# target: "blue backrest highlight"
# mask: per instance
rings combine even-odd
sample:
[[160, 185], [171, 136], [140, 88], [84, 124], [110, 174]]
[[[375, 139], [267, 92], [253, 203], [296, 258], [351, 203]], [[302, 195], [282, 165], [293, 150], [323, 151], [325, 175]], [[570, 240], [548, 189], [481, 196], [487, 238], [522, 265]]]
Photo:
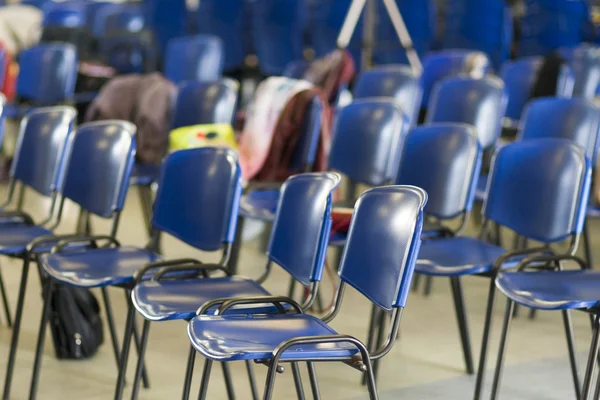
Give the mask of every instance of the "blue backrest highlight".
[[27, 114], [21, 122], [18, 140], [16, 145], [15, 154], [11, 167], [10, 176], [28, 186], [44, 196], [49, 196], [58, 189], [59, 181], [65, 165], [67, 144], [72, 131], [77, 113], [75, 109], [65, 106], [50, 107], [34, 109]]
[[47, 2], [43, 7], [44, 15], [42, 23], [44, 27], [57, 27], [80, 28], [85, 27], [87, 18], [87, 12], [85, 3], [74, 1], [61, 3]]
[[424, 212], [442, 220], [456, 217], [461, 213], [470, 210], [472, 206], [481, 164], [481, 148], [478, 141], [476, 132], [472, 126], [464, 124], [448, 123], [440, 123], [413, 128], [407, 136], [397, 178], [395, 184], [416, 186], [425, 190], [428, 195], [428, 201]]
[[107, 218], [113, 216], [114, 212], [120, 211], [123, 207], [134, 162], [136, 148], [135, 141], [136, 126], [125, 121], [108, 120], [83, 124], [77, 130], [71, 137], [69, 147], [69, 157], [64, 180], [62, 186], [62, 196], [71, 200], [86, 210], [99, 216]]
[[331, 222], [332, 192], [338, 185], [340, 181], [340, 176], [334, 173], [310, 173], [297, 175], [289, 178], [283, 185], [274, 221], [267, 253], [270, 260], [278, 264], [300, 282], [307, 286], [312, 282], [321, 280], [328, 240], [330, 234]]
[[339, 275], [341, 279], [356, 289], [374, 303], [385, 310], [389, 310], [393, 307], [404, 307], [407, 293], [406, 288], [409, 287], [422, 228], [423, 209], [427, 200], [427, 193], [419, 188], [408, 186], [389, 186], [370, 189], [361, 195], [356, 204], [345, 247], [342, 256]]
[[333, 132], [333, 140], [329, 160], [329, 168], [342, 173], [354, 182], [375, 186], [379, 186], [391, 181], [396, 173], [405, 135], [408, 129], [408, 119], [394, 100], [384, 99], [365, 99], [357, 100], [341, 109], [336, 117]]
[[589, 190], [591, 165], [582, 147], [568, 140], [552, 138], [516, 142], [504, 147], [495, 155], [490, 174], [487, 191], [488, 195], [484, 205], [484, 216], [513, 230], [518, 234], [540, 242], [548, 243], [561, 241], [582, 230]]
[[600, 84], [600, 49], [594, 46], [586, 45], [582, 45], [571, 51], [568, 57], [575, 77], [575, 82], [572, 95], [593, 99], [596, 95], [598, 87]]
[[191, 81], [185, 82], [180, 85], [174, 108], [171, 124], [172, 128], [176, 128], [201, 124], [225, 123], [234, 125], [239, 86], [238, 82], [228, 78], [225, 78], [215, 82], [205, 82]]
[[502, 81], [492, 77], [488, 77], [480, 79], [474, 79], [466, 77], [453, 77], [445, 79], [436, 85], [433, 91], [426, 119], [426, 123], [439, 122], [454, 122], [465, 123], [475, 126], [482, 149], [488, 149], [494, 146], [501, 130], [501, 125], [506, 109], [506, 97]]
[[145, 20], [143, 10], [135, 5], [125, 4], [113, 4], [103, 6], [99, 9], [93, 20], [93, 34], [97, 37], [103, 37], [113, 35], [129, 33], [137, 33], [142, 31], [145, 27]]
[[51, 44], [41, 44], [23, 51], [19, 54], [19, 65], [20, 69], [17, 81], [16, 94], [22, 98], [32, 101], [38, 105], [52, 105], [69, 100], [74, 93], [78, 64], [76, 49], [72, 44], [53, 43]]
[[571, 140], [584, 148], [587, 156], [594, 164], [596, 160], [597, 139], [600, 131], [600, 108], [591, 101], [583, 98], [566, 99], [562, 98], [542, 98], [532, 101], [528, 106], [524, 114], [518, 137], [519, 140], [527, 140], [541, 138], [561, 138]]
[[357, 99], [371, 97], [390, 97], [394, 99], [408, 117], [410, 125], [416, 125], [418, 118], [421, 103], [422, 91], [420, 83], [420, 78], [408, 66], [384, 66], [363, 72], [359, 75], [358, 80], [354, 88], [354, 98]]
[[233, 243], [241, 190], [241, 174], [237, 154], [234, 150], [225, 148], [204, 147], [178, 151], [170, 154], [164, 159], [158, 184], [158, 190], [153, 209], [152, 226], [171, 235], [196, 248], [206, 251], [214, 251], [220, 249], [224, 243]]
[[225, 57], [223, 44], [219, 37], [211, 35], [197, 35], [172, 39], [167, 46], [165, 62], [165, 77], [173, 82], [178, 83], [191, 80], [202, 81], [214, 81], [220, 79], [222, 75]]

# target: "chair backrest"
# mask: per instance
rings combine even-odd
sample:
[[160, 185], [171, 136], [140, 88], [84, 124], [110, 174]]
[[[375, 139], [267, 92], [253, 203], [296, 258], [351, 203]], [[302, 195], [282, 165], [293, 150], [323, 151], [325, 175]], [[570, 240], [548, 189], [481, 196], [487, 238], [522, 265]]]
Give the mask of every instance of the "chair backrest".
[[279, 265], [300, 282], [306, 285], [321, 280], [331, 226], [332, 193], [339, 183], [341, 179], [339, 175], [332, 173], [311, 173], [296, 175], [289, 178], [282, 187], [267, 252], [269, 259]]
[[408, 131], [408, 119], [394, 100], [384, 99], [366, 99], [355, 101], [338, 111], [333, 130], [333, 140], [329, 157], [329, 168], [342, 173], [355, 183], [361, 183], [373, 186], [378, 186], [391, 182], [395, 176], [406, 132]]
[[91, 213], [107, 218], [112, 217], [123, 208], [124, 203], [134, 162], [136, 147], [135, 137], [136, 129], [135, 125], [125, 121], [108, 120], [83, 124], [77, 130], [70, 139], [68, 161], [61, 192], [63, 197], [69, 199]]
[[204, 147], [177, 151], [168, 155], [163, 162], [158, 183], [158, 191], [153, 207], [152, 226], [173, 236], [193, 247], [206, 251], [214, 251], [220, 249], [224, 243], [233, 243], [241, 193], [241, 173], [237, 153], [231, 149], [224, 148]]
[[573, 95], [590, 99], [595, 98], [597, 90], [600, 85], [600, 49], [594, 46], [582, 45], [572, 51], [570, 57], [570, 64], [573, 70], [575, 77], [575, 84], [573, 90]]
[[225, 51], [225, 57], [224, 70], [230, 71], [242, 66], [246, 55], [246, 51], [243, 40], [245, 15], [244, 8], [246, 2], [243, 0], [230, 0], [226, 1], [218, 0], [201, 0], [196, 12], [197, 32], [200, 34], [208, 34], [218, 36], [223, 43], [223, 47]]
[[209, 82], [189, 81], [179, 85], [179, 90], [176, 98], [171, 125], [172, 128], [176, 128], [201, 124], [225, 123], [233, 125], [235, 117], [239, 86], [238, 82], [228, 78], [215, 82]]
[[44, 27], [57, 27], [80, 28], [85, 27], [87, 18], [87, 12], [85, 4], [81, 2], [72, 1], [74, 2], [55, 3], [57, 2], [47, 2], [43, 7], [44, 15], [42, 23]]
[[143, 0], [142, 5], [144, 12], [146, 25], [152, 30], [160, 54], [164, 55], [169, 41], [175, 38], [187, 35], [188, 21], [188, 12], [186, 0]]
[[305, 114], [302, 129], [302, 133], [297, 141], [290, 165], [291, 171], [301, 171], [308, 172], [311, 168], [315, 161], [319, 140], [321, 136], [321, 130], [323, 118], [323, 106], [322, 101], [318, 96], [313, 99], [307, 114]]
[[94, 36], [100, 38], [112, 35], [131, 33], [130, 34], [141, 32], [145, 27], [145, 20], [143, 10], [139, 7], [128, 4], [117, 4], [113, 4], [100, 8], [93, 19], [93, 26], [92, 31]]
[[408, 117], [410, 125], [416, 125], [421, 103], [422, 91], [420, 83], [420, 78], [414, 73], [410, 67], [404, 66], [387, 66], [375, 68], [361, 73], [354, 88], [354, 98], [358, 99], [370, 97], [389, 97], [394, 99]]
[[396, 307], [404, 307], [414, 268], [414, 264], [419, 250], [423, 215], [423, 208], [427, 201], [427, 193], [419, 188], [408, 186], [388, 186], [371, 189], [363, 193], [356, 203], [340, 265], [340, 279], [353, 287], [378, 306], [386, 310]]
[[19, 74], [17, 79], [16, 92], [18, 96], [31, 101], [38, 105], [53, 105], [69, 100], [73, 95], [77, 76], [78, 60], [75, 45], [52, 43], [38, 45], [21, 52], [19, 56]]
[[523, 117], [518, 136], [518, 140], [526, 140], [542, 138], [561, 138], [570, 140], [581, 146], [585, 151], [592, 164], [596, 164], [596, 154], [600, 129], [600, 108], [591, 101], [583, 98], [573, 98], [569, 99], [559, 98], [540, 98], [529, 103]]
[[265, 75], [281, 75], [289, 62], [303, 58], [303, 37], [308, 13], [306, 1], [302, 0], [256, 0], [252, 3], [253, 41], [260, 69]]
[[97, 16], [103, 8], [111, 6], [116, 3], [109, 1], [93, 1], [95, 2], [90, 2], [86, 4], [86, 29], [90, 32], [95, 33], [96, 18]]
[[472, 207], [481, 165], [481, 150], [475, 129], [471, 125], [451, 123], [441, 123], [417, 127], [412, 129], [407, 136], [396, 182], [400, 185], [411, 185], [424, 189], [428, 195], [428, 202], [424, 212], [440, 219], [453, 219], [462, 213], [470, 211]]
[[222, 75], [225, 56], [224, 52], [223, 43], [219, 37], [211, 35], [197, 35], [172, 39], [167, 46], [165, 62], [165, 77], [175, 83], [179, 83], [191, 80], [211, 82], [220, 79]]
[[441, 122], [453, 122], [466, 123], [472, 125], [476, 128], [481, 147], [485, 150], [493, 147], [500, 133], [502, 120], [504, 116], [507, 102], [502, 81], [493, 77], [487, 77], [480, 79], [476, 79], [465, 77], [453, 77], [445, 79], [437, 84], [433, 91], [426, 118], [426, 123]]
[[487, 56], [483, 53], [478, 51], [462, 50], [447, 50], [443, 51], [435, 52], [430, 53], [423, 58], [423, 71], [421, 77], [421, 83], [423, 90], [422, 103], [422, 107], [427, 107], [429, 103], [430, 94], [437, 83], [447, 77], [463, 74], [467, 74], [473, 77], [480, 77], [485, 75], [491, 67], [491, 63]]
[[74, 127], [77, 114], [75, 108], [64, 106], [37, 108], [27, 113], [21, 122], [20, 129], [10, 173], [12, 179], [17, 180], [45, 196], [49, 196], [59, 188], [59, 181], [64, 170], [68, 140]]
[[520, 235], [544, 243], [549, 243], [561, 241], [581, 232], [585, 216], [591, 178], [591, 165], [582, 147], [569, 140], [552, 138], [516, 142], [506, 146], [497, 152], [492, 163], [484, 208], [485, 217], [511, 229]]

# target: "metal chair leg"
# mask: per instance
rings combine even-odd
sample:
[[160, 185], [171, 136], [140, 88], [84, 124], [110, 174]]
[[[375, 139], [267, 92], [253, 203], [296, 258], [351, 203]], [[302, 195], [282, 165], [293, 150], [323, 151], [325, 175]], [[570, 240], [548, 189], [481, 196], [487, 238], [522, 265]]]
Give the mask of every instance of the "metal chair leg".
[[418, 291], [418, 290], [422, 276], [421, 274], [415, 273], [413, 276], [413, 280], [411, 288], [411, 291], [415, 292]]
[[138, 193], [140, 201], [145, 225], [149, 234], [151, 233], [152, 204], [152, 191], [151, 186], [138, 186]]
[[201, 400], [206, 400], [206, 396], [207, 394], [210, 377], [213, 361], [209, 360], [210, 359], [205, 359], [205, 363], [199, 393], [198, 399]]
[[116, 331], [116, 326], [114, 322], [114, 319], [108, 291], [106, 287], [102, 287], [101, 290], [105, 311], [107, 318], [113, 349], [114, 354], [117, 367], [119, 366], [119, 361], [120, 357], [119, 352], [119, 342], [118, 337]]
[[3, 276], [0, 267], [0, 294], [2, 298], [3, 306], [7, 322], [7, 326], [10, 328], [12, 327], [12, 320], [8, 298], [6, 292]]
[[272, 400], [275, 382], [275, 378], [277, 371], [277, 361], [274, 357], [269, 362], [267, 375], [265, 385], [263, 400]]
[[450, 280], [454, 301], [457, 320], [459, 328], [465, 364], [466, 370], [469, 375], [473, 375], [474, 371], [470, 338], [465, 308], [464, 299], [461, 281], [459, 277], [452, 277]]
[[504, 361], [504, 357], [510, 326], [513, 319], [512, 316], [515, 303], [511, 300], [507, 300], [507, 302], [502, 331], [497, 361], [495, 371], [492, 388], [491, 400], [495, 400], [497, 398], [499, 391]]
[[425, 296], [429, 296], [431, 293], [432, 288], [433, 278], [432, 276], [426, 276], [425, 279], [424, 291], [423, 293]]
[[[378, 329], [376, 345], [375, 349], [381, 348], [385, 339], [384, 336], [385, 330], [388, 314], [384, 310], [380, 310], [378, 325]], [[380, 367], [381, 359], [377, 359], [372, 362], [373, 374], [375, 380], [377, 379], [379, 367]]]
[[251, 361], [247, 360], [245, 362], [249, 380], [249, 382], [253, 400], [258, 400], [259, 396], [257, 387], [255, 377], [253, 366]]
[[243, 233], [245, 218], [238, 216], [237, 221], [236, 231], [230, 257], [228, 266], [231, 273], [235, 275], [237, 273], [238, 267], [239, 257], [242, 245], [243, 239]]
[[290, 279], [290, 282], [288, 290], [288, 297], [292, 299], [295, 291], [296, 284], [296, 281], [292, 276]]
[[29, 398], [30, 400], [34, 400], [36, 398], [43, 352], [45, 341], [46, 326], [50, 317], [51, 305], [51, 299], [54, 283], [52, 279], [49, 277], [45, 284], [43, 299], [43, 306], [37, 341], [34, 365], [33, 370], [30, 387]]
[[138, 360], [136, 367], [133, 384], [131, 398], [133, 400], [137, 400], [138, 395], [139, 391], [139, 387], [142, 376], [143, 371], [145, 362], [145, 354], [149, 335], [150, 321], [145, 319], [143, 325]]
[[[378, 312], [381, 311], [374, 303], [372, 307], [369, 325], [367, 339], [367, 348], [371, 351], [376, 351], [376, 340], [378, 316]], [[366, 374], [363, 374], [361, 381], [362, 386], [367, 384], [366, 378], [367, 380]]]
[[[133, 328], [133, 336], [136, 349], [139, 358], [141, 354], [141, 341], [140, 336], [138, 330], [137, 322], [134, 315]], [[147, 389], [150, 387], [148, 374], [147, 373], [147, 369], [144, 363], [142, 371], [142, 380], [144, 388]], [[130, 307], [134, 307], [131, 303], [131, 291], [126, 289], [125, 294], [127, 299], [127, 303]]]
[[294, 381], [295, 386], [298, 399], [299, 400], [304, 400], [305, 398], [302, 381], [299, 369], [298, 364], [297, 362], [292, 362], [291, 365]]
[[487, 350], [492, 322], [495, 293], [495, 283], [494, 279], [490, 279], [490, 286], [488, 296], [488, 301], [484, 326], [480, 356], [477, 374], [476, 385], [474, 395], [474, 400], [479, 400], [481, 397], [485, 373], [486, 364]]
[[592, 380], [595, 374], [597, 363], [600, 334], [600, 315], [596, 315], [594, 318], [592, 339], [586, 367], [586, 371], [584, 377], [581, 399], [584, 400], [588, 400], [590, 395], [591, 391]]
[[194, 366], [196, 353], [195, 349], [190, 344], [190, 349], [189, 351], [185, 377], [182, 398], [182, 400], [188, 400], [190, 392]]
[[594, 268], [592, 252], [590, 236], [589, 222], [589, 218], [585, 220], [583, 234], [584, 249], [586, 261], [589, 269], [593, 269]]
[[114, 399], [117, 400], [121, 400], [123, 396], [127, 366], [133, 332], [133, 327], [135, 320], [135, 311], [133, 306], [132, 306], [130, 297], [128, 295], [127, 299], [128, 309], [124, 335], [123, 338], [123, 345], [120, 354], [119, 367]]
[[313, 397], [314, 400], [319, 400], [321, 399], [319, 389], [317, 377], [314, 363], [312, 362], [307, 362], [307, 366]]
[[228, 394], [228, 399], [231, 400], [235, 400], [235, 395], [230, 371], [229, 366], [226, 362], [221, 363], [221, 364], [223, 372], [225, 385], [226, 385], [226, 389]]
[[595, 390], [594, 392], [593, 399], [596, 400], [600, 399], [600, 377], [597, 377]]
[[2, 399], [8, 400], [10, 396], [10, 392], [18, 343], [24, 305], [28, 276], [30, 261], [28, 256], [25, 257], [23, 265], [16, 310], [14, 324], [11, 339], [11, 343], [6, 372]]
[[562, 313], [566, 336], [569, 353], [569, 357], [575, 390], [576, 395], [576, 399], [581, 399], [581, 383], [579, 378], [579, 374], [574, 341], [574, 334], [572, 320], [572, 316], [570, 310], [563, 310]]

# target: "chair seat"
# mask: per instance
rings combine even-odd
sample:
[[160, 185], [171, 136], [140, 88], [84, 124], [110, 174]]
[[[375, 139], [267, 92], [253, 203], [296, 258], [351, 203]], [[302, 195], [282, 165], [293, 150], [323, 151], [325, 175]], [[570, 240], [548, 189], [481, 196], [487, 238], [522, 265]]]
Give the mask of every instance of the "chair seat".
[[486, 199], [486, 195], [487, 185], [489, 177], [487, 174], [481, 174], [478, 179], [477, 184], [475, 196], [478, 201], [482, 201]]
[[422, 243], [415, 271], [422, 274], [441, 276], [456, 276], [478, 274], [487, 272], [491, 270], [494, 263], [506, 250], [499, 247], [477, 239], [466, 237], [453, 237], [450, 238], [427, 240]]
[[[198, 316], [192, 319], [188, 326], [188, 334], [193, 347], [207, 358], [218, 361], [270, 359], [274, 350], [283, 342], [293, 338], [310, 336], [331, 335], [337, 334], [334, 330], [316, 317], [304, 314], [284, 315], [262, 315]], [[335, 344], [299, 345], [291, 348], [283, 354], [282, 358], [305, 358], [350, 357], [358, 352], [353, 345], [342, 343]]]
[[261, 220], [262, 221], [273, 222], [279, 198], [279, 190], [255, 190], [241, 197], [240, 205], [240, 215], [245, 218]]
[[[243, 277], [231, 277], [199, 279], [149, 281], [142, 282], [135, 287], [132, 294], [132, 300], [135, 307], [147, 320], [160, 321], [184, 319], [188, 320], [194, 317], [198, 308], [208, 301], [221, 298], [238, 297], [249, 297], [270, 295], [267, 291], [254, 281]], [[217, 307], [208, 311], [214, 313]], [[255, 308], [252, 312], [258, 312]]]
[[119, 285], [133, 282], [135, 272], [146, 264], [157, 260], [161, 257], [149, 250], [130, 247], [119, 247], [115, 248], [81, 249], [55, 254], [46, 254], [40, 257], [40, 266], [57, 281], [75, 286], [88, 288], [112, 285]]
[[[7, 255], [18, 255], [24, 253], [28, 244], [37, 238], [44, 236], [53, 235], [51, 231], [39, 226], [31, 225], [27, 225], [19, 223], [4, 223], [0, 225], [0, 254]], [[50, 243], [38, 249], [41, 252], [50, 250], [56, 243], [57, 242]]]
[[559, 310], [596, 307], [600, 305], [600, 272], [594, 271], [536, 271], [532, 272], [504, 272], [499, 274], [496, 280], [496, 287], [512, 300], [527, 307], [546, 310]]
[[157, 181], [160, 173], [160, 165], [148, 164], [136, 163], [133, 169], [130, 182], [131, 185], [144, 186], [151, 185], [153, 182]]

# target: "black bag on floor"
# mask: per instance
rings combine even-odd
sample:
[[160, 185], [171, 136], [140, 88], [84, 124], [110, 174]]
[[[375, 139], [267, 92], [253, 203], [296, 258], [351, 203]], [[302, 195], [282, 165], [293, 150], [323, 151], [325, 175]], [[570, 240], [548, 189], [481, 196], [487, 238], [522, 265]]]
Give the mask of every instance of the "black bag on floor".
[[51, 309], [50, 324], [57, 359], [84, 359], [93, 356], [103, 342], [103, 329], [99, 305], [97, 300], [90, 290], [55, 284], [50, 305]]

